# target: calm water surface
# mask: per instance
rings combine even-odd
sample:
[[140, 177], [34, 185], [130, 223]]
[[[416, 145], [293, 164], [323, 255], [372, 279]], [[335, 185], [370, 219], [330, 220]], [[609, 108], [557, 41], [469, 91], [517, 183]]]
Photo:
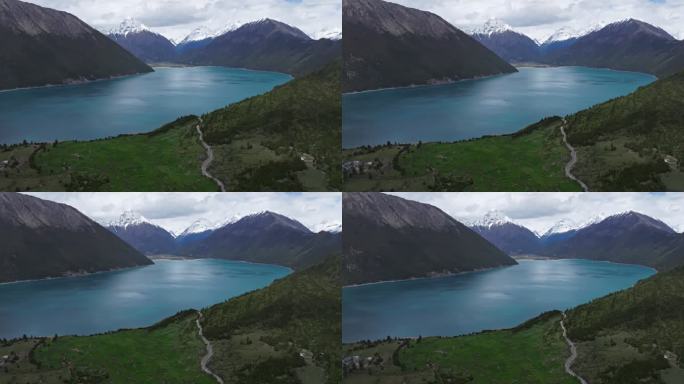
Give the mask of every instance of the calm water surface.
[[615, 291], [629, 287], [639, 280], [652, 275], [655, 271], [646, 267], [585, 260], [520, 260], [519, 265], [487, 271], [434, 279], [423, 279], [343, 288], [343, 341], [349, 342], [367, 339], [375, 340], [389, 336], [407, 337], [440, 335], [444, 336], [464, 334], [489, 329], [497, 329], [515, 326], [545, 311], [556, 309], [567, 309]]
[[345, 148], [381, 144], [388, 142], [413, 143], [420, 141], [454, 141], [479, 137], [486, 135], [512, 133], [549, 116], [570, 114], [616, 97], [628, 94], [641, 86], [651, 83], [656, 78], [646, 74], [580, 67], [560, 67], [556, 68], [520, 68], [518, 73], [439, 86], [408, 88], [343, 95], [343, 144]]
[[38, 336], [73, 334], [89, 334], [124, 328], [147, 326], [184, 309], [205, 307], [252, 290], [267, 286], [275, 279], [283, 277], [291, 272], [288, 268], [273, 265], [255, 264], [213, 259], [197, 260], [157, 260], [154, 265], [114, 272], [94, 274], [86, 276], [7, 284], [0, 285], [0, 338], [18, 337], [24, 334]]
[[0, 92], [0, 143], [16, 143], [25, 139], [29, 141], [80, 140], [100, 138], [127, 133], [149, 132], [183, 115], [205, 113], [258, 94], [262, 94], [292, 78], [282, 73], [266, 72], [220, 67], [189, 67], [185, 68], [155, 68], [155, 72], [111, 80], [93, 82], [84, 84]]

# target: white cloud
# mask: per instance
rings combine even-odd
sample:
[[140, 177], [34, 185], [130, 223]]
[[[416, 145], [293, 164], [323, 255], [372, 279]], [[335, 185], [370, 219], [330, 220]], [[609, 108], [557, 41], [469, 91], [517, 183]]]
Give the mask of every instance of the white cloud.
[[578, 30], [583, 30], [602, 22], [611, 22], [631, 18], [638, 19], [661, 27], [679, 39], [684, 38], [684, 0], [571, 0], [405, 0], [391, 0], [396, 3], [436, 13], [461, 29], [471, 29], [482, 24], [492, 17], [500, 18], [518, 30], [543, 42], [554, 32], [564, 26], [568, 26]]
[[28, 0], [33, 3], [72, 13], [97, 29], [108, 30], [116, 26], [125, 18], [134, 17], [148, 26], [154, 31], [162, 34], [169, 38], [179, 41], [197, 27], [206, 26], [213, 30], [219, 30], [236, 23], [240, 24], [265, 18], [270, 18], [281, 21], [299, 28], [309, 35], [315, 36], [324, 31], [341, 30], [341, 0], [167, 0], [88, 0]]
[[577, 223], [583, 223], [597, 216], [608, 216], [628, 211], [636, 211], [663, 221], [679, 232], [684, 232], [684, 193], [653, 194], [649, 193], [392, 193], [405, 198], [430, 204], [438, 207], [460, 221], [470, 221], [480, 218], [492, 210], [500, 211], [515, 221], [539, 233], [543, 233], [560, 220], [567, 219]]
[[218, 223], [237, 216], [241, 217], [253, 213], [268, 210], [296, 219], [311, 229], [316, 230], [332, 223], [341, 223], [341, 194], [337, 193], [106, 193], [28, 193], [40, 198], [70, 205], [100, 223], [105, 223], [117, 217], [126, 210], [132, 210], [140, 213], [154, 223], [178, 234], [197, 219], [202, 218]]

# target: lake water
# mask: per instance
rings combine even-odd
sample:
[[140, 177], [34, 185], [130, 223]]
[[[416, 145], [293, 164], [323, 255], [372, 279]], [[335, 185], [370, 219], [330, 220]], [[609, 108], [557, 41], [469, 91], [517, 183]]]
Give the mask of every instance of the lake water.
[[391, 142], [410, 143], [436, 141], [454, 141], [480, 137], [486, 135], [513, 133], [547, 116], [571, 114], [601, 102], [630, 93], [639, 87], [650, 83], [657, 78], [646, 74], [580, 67], [560, 67], [556, 68], [520, 68], [518, 73], [476, 80], [464, 81], [447, 85], [406, 88], [343, 95], [343, 146], [347, 148]]
[[343, 288], [343, 341], [350, 342], [367, 339], [375, 340], [391, 336], [405, 337], [424, 336], [451, 336], [491, 329], [510, 328], [546, 311], [567, 309], [615, 291], [630, 287], [636, 282], [655, 273], [652, 269], [646, 267], [585, 260], [520, 260], [519, 265], [481, 272], [471, 273], [442, 278], [410, 280]]
[[195, 260], [157, 260], [154, 265], [112, 272], [93, 274], [85, 276], [44, 280], [0, 285], [0, 338], [11, 338], [26, 335], [40, 336], [72, 334], [90, 334], [123, 328], [148, 326], [183, 309], [200, 309], [252, 290], [267, 286], [275, 279], [283, 277], [290, 273], [290, 269], [278, 266], [211, 259]]
[[86, 140], [128, 133], [138, 133], [151, 131], [184, 115], [206, 113], [249, 97], [267, 92], [274, 87], [290, 80], [291, 76], [279, 73], [219, 67], [190, 67], [186, 68], [156, 68], [154, 73], [75, 85], [39, 88], [0, 92], [0, 143], [15, 143], [23, 141]]

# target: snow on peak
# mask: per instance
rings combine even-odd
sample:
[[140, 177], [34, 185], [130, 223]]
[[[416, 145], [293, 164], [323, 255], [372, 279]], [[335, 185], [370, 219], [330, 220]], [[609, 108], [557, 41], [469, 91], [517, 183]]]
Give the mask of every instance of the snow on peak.
[[180, 44], [182, 44], [209, 39], [213, 39], [236, 29], [242, 25], [241, 23], [233, 23], [221, 29], [214, 30], [206, 26], [202, 26], [198, 27], [193, 30], [182, 40]]
[[340, 40], [342, 39], [342, 31], [338, 29], [324, 29], [312, 35], [314, 36], [312, 37], [317, 40], [319, 39]]
[[144, 223], [150, 223], [150, 221], [143, 216], [137, 212], [128, 210], [121, 214], [118, 218], [113, 220], [109, 222], [108, 226], [115, 227], [123, 227], [125, 228], [131, 225], [138, 225]]
[[201, 218], [196, 220], [181, 233], [181, 236], [204, 232], [213, 229], [213, 223], [206, 219]]
[[562, 219], [546, 231], [543, 236], [546, 237], [555, 234], [563, 233], [571, 231], [576, 229], [580, 226], [577, 223], [569, 219]]
[[548, 44], [556, 42], [560, 42], [578, 38], [582, 37], [599, 30], [603, 28], [609, 24], [608, 22], [601, 21], [595, 24], [594, 24], [587, 28], [580, 30], [570, 27], [566, 26], [559, 29], [546, 40], [543, 44]]
[[147, 26], [133, 18], [127, 18], [122, 21], [120, 25], [110, 31], [110, 34], [115, 35], [121, 35], [126, 36], [130, 33], [136, 33], [144, 31], [151, 31]]
[[324, 223], [320, 223], [315, 229], [315, 232], [320, 232], [341, 233], [342, 231], [342, 224], [338, 222], [322, 222]]
[[483, 26], [473, 29], [471, 32], [472, 35], [478, 34], [479, 35], [485, 35], [490, 36], [493, 34], [500, 33], [508, 31], [513, 31], [512, 27], [501, 20], [496, 18], [491, 18]]
[[485, 216], [477, 220], [471, 222], [469, 226], [474, 227], [485, 227], [490, 228], [494, 226], [501, 225], [508, 223], [512, 223], [512, 220], [500, 211], [489, 211]]

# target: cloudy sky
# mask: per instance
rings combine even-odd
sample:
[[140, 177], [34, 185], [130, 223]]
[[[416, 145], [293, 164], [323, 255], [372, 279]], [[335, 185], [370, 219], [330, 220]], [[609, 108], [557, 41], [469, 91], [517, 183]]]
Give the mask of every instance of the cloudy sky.
[[72, 13], [97, 29], [106, 31], [117, 25], [126, 18], [133, 17], [145, 24], [153, 30], [179, 42], [191, 31], [200, 26], [206, 26], [214, 30], [219, 30], [234, 24], [240, 24], [264, 18], [270, 18], [284, 22], [297, 27], [312, 36], [317, 36], [326, 31], [341, 31], [341, 0], [25, 0], [36, 4]]
[[661, 27], [679, 39], [684, 39], [684, 0], [517, 0], [390, 0], [396, 3], [436, 13], [461, 29], [471, 29], [485, 23], [490, 18], [499, 18], [516, 29], [542, 42], [561, 27], [568, 26], [578, 30], [583, 30], [599, 23], [607, 23], [630, 18], [639, 19]]
[[193, 222], [198, 219], [203, 218], [215, 223], [219, 223], [236, 216], [240, 217], [253, 213], [268, 210], [293, 218], [315, 231], [328, 224], [342, 223], [341, 212], [341, 194], [337, 193], [29, 193], [33, 196], [70, 205], [100, 223], [106, 223], [118, 217], [126, 210], [136, 211], [154, 223], [179, 234]]
[[679, 232], [684, 232], [684, 193], [657, 194], [639, 193], [392, 193], [401, 197], [434, 205], [461, 221], [471, 221], [479, 219], [491, 211], [500, 211], [514, 221], [542, 234], [561, 219], [568, 219], [579, 224], [586, 222], [597, 216], [604, 217], [629, 211], [639, 212], [663, 221]]

